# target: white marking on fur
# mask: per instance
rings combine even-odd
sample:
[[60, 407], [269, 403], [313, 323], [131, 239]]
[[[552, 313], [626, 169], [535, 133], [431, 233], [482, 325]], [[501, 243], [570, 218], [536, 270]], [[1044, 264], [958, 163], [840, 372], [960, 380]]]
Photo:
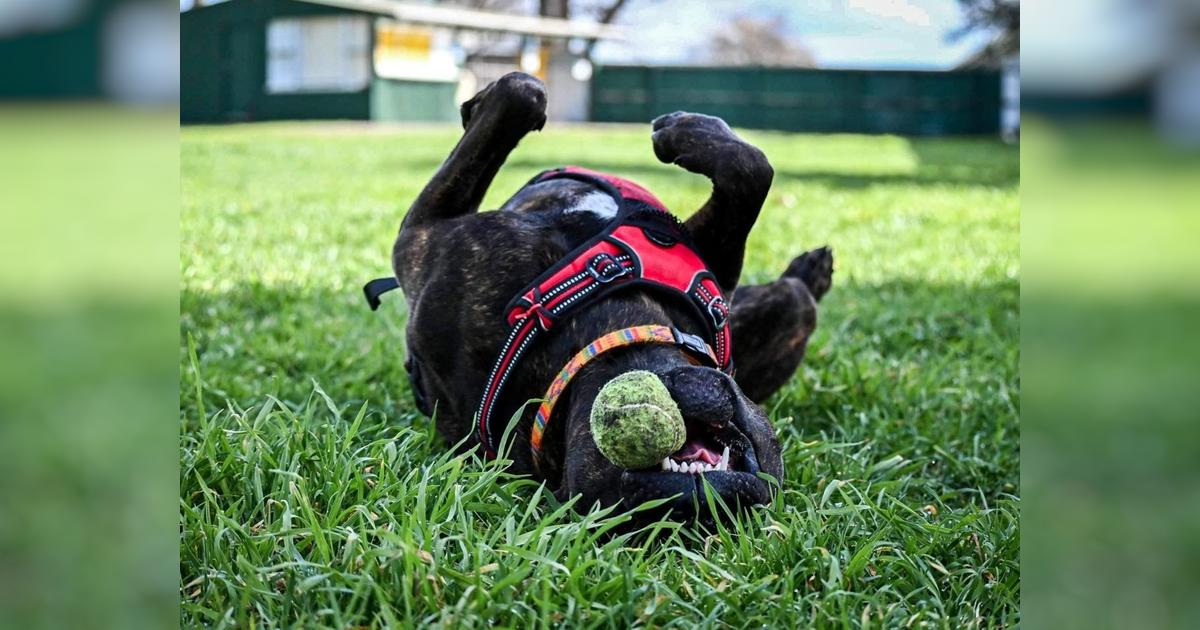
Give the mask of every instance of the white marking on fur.
[[565, 210], [566, 213], [581, 212], [590, 212], [603, 219], [612, 219], [616, 214], [618, 210], [616, 202], [610, 195], [598, 191], [594, 191], [587, 194], [580, 198], [576, 204]]

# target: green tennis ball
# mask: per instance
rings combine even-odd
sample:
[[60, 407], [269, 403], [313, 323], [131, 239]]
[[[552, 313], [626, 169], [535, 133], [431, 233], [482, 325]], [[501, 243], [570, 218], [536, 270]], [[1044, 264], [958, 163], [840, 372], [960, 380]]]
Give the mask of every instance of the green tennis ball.
[[596, 397], [590, 413], [590, 425], [594, 441], [603, 455], [614, 463], [628, 469], [650, 468], [658, 465], [663, 459], [683, 446], [686, 438], [686, 429], [680, 410], [662, 381], [654, 373], [641, 370], [621, 374], [604, 385]]

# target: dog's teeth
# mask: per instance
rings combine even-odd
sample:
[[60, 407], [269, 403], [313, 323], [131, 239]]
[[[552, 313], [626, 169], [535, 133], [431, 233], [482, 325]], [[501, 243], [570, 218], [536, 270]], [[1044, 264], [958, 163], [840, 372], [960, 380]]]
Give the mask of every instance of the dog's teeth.
[[719, 464], [722, 468], [722, 470], [729, 470], [729, 462], [730, 464], [729, 455], [730, 451], [729, 446], [725, 446]]
[[670, 462], [669, 457], [662, 459], [661, 465], [661, 469], [665, 471], [670, 469], [669, 468], [669, 464]]
[[674, 472], [681, 472], [680, 467], [681, 469], [681, 467], [680, 463], [673, 461], [671, 463], [671, 470]]

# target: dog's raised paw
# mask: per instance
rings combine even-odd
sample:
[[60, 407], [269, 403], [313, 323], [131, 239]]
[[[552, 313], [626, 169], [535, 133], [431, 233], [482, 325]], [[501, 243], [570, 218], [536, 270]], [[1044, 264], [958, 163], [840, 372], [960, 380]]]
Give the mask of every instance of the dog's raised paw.
[[729, 141], [740, 142], [725, 122], [719, 118], [706, 115], [677, 111], [654, 118], [652, 122], [652, 144], [656, 156], [661, 162], [678, 164], [689, 170], [697, 170], [690, 164], [704, 146], [713, 147]]
[[[704, 175], [715, 180], [724, 178], [726, 184], [750, 184], [764, 191], [769, 188], [773, 172], [763, 152], [739, 138], [723, 119], [712, 116], [678, 111], [655, 118], [652, 122], [652, 144], [656, 157], [663, 163], [674, 164], [692, 172]], [[730, 181], [730, 177], [740, 181]]]
[[514, 72], [505, 75], [482, 90], [460, 106], [460, 114], [464, 129], [470, 128], [472, 122], [478, 119], [486, 109], [495, 111], [505, 124], [512, 124], [514, 128], [524, 132], [542, 129], [546, 120], [547, 93], [544, 83], [535, 77], [524, 73]]
[[803, 281], [816, 300], [820, 300], [832, 286], [833, 262], [833, 254], [831, 248], [824, 246], [806, 252], [792, 260], [784, 274], [785, 277], [793, 277]]

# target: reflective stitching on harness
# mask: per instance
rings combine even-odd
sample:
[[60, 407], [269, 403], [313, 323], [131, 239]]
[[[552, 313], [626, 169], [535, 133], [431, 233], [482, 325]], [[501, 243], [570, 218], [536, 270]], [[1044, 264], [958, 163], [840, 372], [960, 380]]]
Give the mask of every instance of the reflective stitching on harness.
[[578, 274], [568, 279], [548, 292], [542, 297], [546, 298], [550, 298], [555, 296], [570, 287], [575, 283], [590, 276], [586, 271]]
[[[526, 344], [536, 337], [536, 330], [532, 328], [514, 353], [510, 357], [508, 352], [525, 324], [524, 320], [512, 328], [508, 338], [500, 353], [500, 360], [494, 365], [488, 380], [488, 385], [478, 411], [480, 426], [480, 434], [487, 437], [487, 444], [491, 444], [490, 422], [486, 421], [491, 417], [492, 409], [504, 382]], [[510, 358], [507, 363], [503, 362], [505, 357]], [[502, 368], [504, 373], [500, 374]]]
[[[493, 394], [493, 405], [496, 396], [503, 387], [512, 371], [512, 367], [516, 365], [517, 361], [524, 352], [530, 342], [536, 337], [536, 333], [527, 336], [517, 348], [509, 365], [504, 371], [495, 389], [496, 394]], [[492, 436], [490, 421], [485, 428], [489, 443], [494, 443]], [[489, 408], [489, 417], [492, 411]]]
[[[554, 297], [569, 289], [574, 288], [581, 281], [593, 276], [587, 271], [583, 271], [565, 280], [542, 295], [541, 304], [545, 305]], [[628, 255], [622, 255], [613, 258], [619, 262], [632, 262], [632, 257]]]

